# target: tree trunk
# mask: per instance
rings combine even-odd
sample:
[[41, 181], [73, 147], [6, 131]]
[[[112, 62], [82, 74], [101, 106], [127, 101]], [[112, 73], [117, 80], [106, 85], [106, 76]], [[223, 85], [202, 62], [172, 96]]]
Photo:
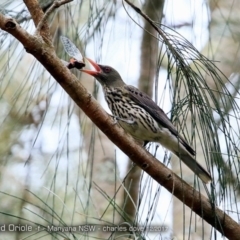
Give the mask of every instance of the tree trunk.
[[[147, 21], [144, 21], [143, 33], [142, 37], [141, 48], [140, 70], [140, 74], [138, 82], [138, 88], [142, 91], [146, 93], [150, 96], [152, 96], [153, 90], [153, 86], [157, 67], [157, 63], [159, 51], [159, 41], [155, 38], [157, 35], [156, 31], [153, 29]], [[133, 201], [137, 207], [139, 188], [139, 183], [142, 171], [137, 165], [130, 171], [132, 167], [132, 162], [129, 158], [128, 163], [127, 171], [129, 174], [125, 182], [126, 187], [132, 199], [131, 201], [127, 194], [125, 194], [126, 199], [125, 211], [132, 221], [134, 221], [136, 210], [133, 204]], [[152, 19], [158, 22], [161, 22], [163, 16], [163, 12], [164, 0], [146, 0], [145, 5], [143, 11]]]

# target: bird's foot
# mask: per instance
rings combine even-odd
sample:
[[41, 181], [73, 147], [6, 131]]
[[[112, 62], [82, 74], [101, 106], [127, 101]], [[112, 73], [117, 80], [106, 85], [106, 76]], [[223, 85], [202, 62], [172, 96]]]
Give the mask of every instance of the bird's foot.
[[117, 124], [118, 122], [116, 118], [116, 116], [112, 116], [113, 120], [113, 125]]
[[135, 120], [131, 119], [127, 119], [121, 118], [117, 116], [113, 116], [114, 122], [115, 125], [118, 121], [126, 122], [124, 123], [130, 124], [134, 124], [135, 122]]

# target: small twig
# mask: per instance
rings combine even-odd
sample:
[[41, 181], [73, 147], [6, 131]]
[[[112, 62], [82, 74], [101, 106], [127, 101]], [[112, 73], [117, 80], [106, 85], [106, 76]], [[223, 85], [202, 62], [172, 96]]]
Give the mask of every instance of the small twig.
[[36, 30], [36, 34], [39, 34], [42, 28], [49, 16], [55, 9], [60, 7], [60, 6], [73, 1], [74, 0], [60, 0], [62, 1], [57, 1], [53, 2], [53, 3], [49, 9], [48, 9], [39, 23]]
[[155, 25], [153, 20], [148, 17], [147, 15], [142, 12], [140, 8], [136, 7], [134, 4], [127, 0], [123, 0], [129, 5], [139, 14], [147, 21], [148, 21], [151, 26], [159, 33], [161, 37], [165, 40], [165, 36], [159, 28]]
[[172, 54], [173, 54], [175, 59], [183, 61], [183, 59], [178, 52], [177, 52], [175, 48], [173, 48], [168, 39], [166, 35], [162, 30], [162, 29], [157, 26], [156, 26], [155, 22], [144, 13], [142, 12], [140, 8], [137, 7], [132, 3], [128, 0], [123, 0], [129, 5], [139, 14], [154, 28], [161, 37], [163, 40], [163, 41], [167, 46], [170, 50]]

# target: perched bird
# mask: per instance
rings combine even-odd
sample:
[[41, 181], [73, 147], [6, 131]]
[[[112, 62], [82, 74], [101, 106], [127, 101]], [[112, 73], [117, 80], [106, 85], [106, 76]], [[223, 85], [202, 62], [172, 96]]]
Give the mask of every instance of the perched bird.
[[131, 135], [137, 140], [143, 142], [157, 142], [176, 155], [205, 183], [211, 182], [211, 175], [194, 159], [195, 152], [192, 148], [183, 138], [178, 132], [172, 123], [164, 112], [149, 96], [138, 89], [132, 86], [125, 84], [120, 75], [116, 70], [109, 66], [104, 66], [96, 63], [90, 59], [86, 59], [94, 66], [95, 70], [91, 70], [81, 69], [81, 71], [94, 76], [100, 83], [102, 85], [106, 101], [115, 118], [123, 129]]

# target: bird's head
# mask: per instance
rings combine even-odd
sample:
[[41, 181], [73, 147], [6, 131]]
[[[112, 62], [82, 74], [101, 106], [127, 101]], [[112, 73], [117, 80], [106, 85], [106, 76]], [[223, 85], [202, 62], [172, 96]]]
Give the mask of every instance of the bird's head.
[[86, 73], [96, 78], [102, 85], [106, 85], [108, 87], [120, 87], [124, 85], [125, 85], [119, 73], [113, 68], [109, 66], [106, 66], [95, 63], [93, 60], [86, 58], [91, 64], [95, 69], [96, 70], [91, 70], [81, 69], [81, 71]]

